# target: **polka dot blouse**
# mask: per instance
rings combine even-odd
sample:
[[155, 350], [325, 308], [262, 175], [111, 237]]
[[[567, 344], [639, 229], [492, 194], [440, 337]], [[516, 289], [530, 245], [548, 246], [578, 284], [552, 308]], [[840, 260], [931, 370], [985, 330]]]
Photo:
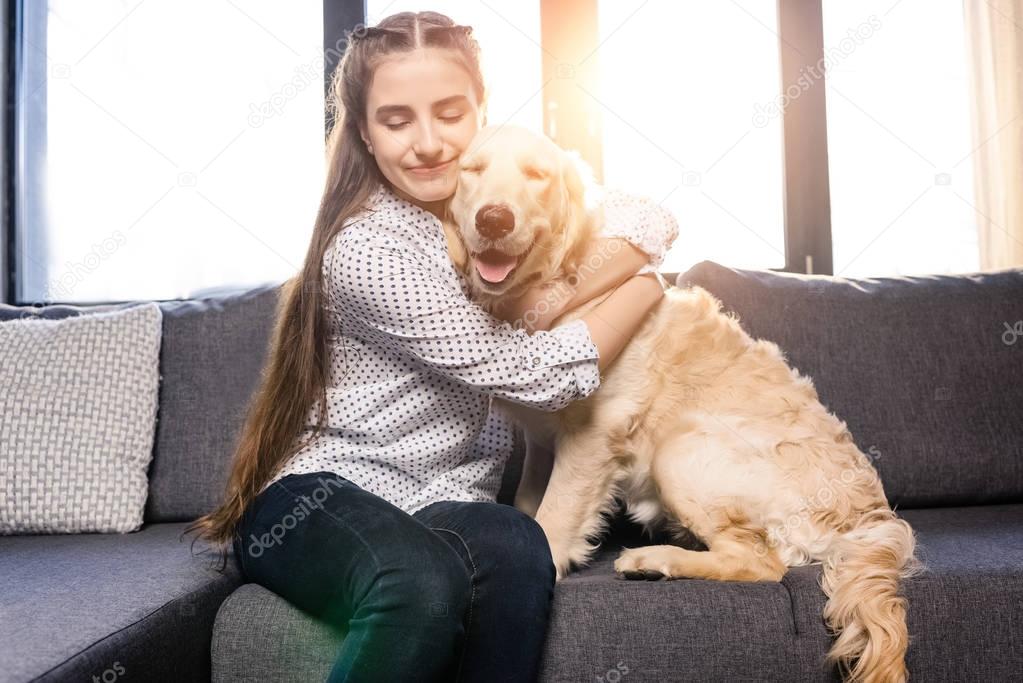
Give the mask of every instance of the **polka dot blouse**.
[[[468, 283], [451, 263], [441, 222], [434, 215], [395, 195], [387, 186], [379, 185], [364, 211], [353, 217], [335, 237], [324, 255], [323, 276], [326, 285], [331, 366], [324, 433], [292, 456], [266, 486], [292, 473], [334, 472], [411, 514], [437, 500], [495, 501], [506, 461], [513, 450], [513, 423], [491, 399], [495, 396], [545, 411], [557, 411], [599, 387], [598, 351], [582, 319], [532, 335], [490, 315], [470, 299]], [[602, 237], [624, 237], [652, 257], [641, 272], [656, 270], [679, 231], [673, 215], [647, 198], [609, 190], [602, 201], [606, 219]], [[311, 409], [300, 441], [308, 437], [319, 416], [319, 400]]]

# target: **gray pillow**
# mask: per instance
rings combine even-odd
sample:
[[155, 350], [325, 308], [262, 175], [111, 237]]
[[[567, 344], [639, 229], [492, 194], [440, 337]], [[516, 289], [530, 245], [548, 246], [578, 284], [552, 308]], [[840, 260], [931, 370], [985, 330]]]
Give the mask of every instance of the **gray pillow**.
[[37, 533], [128, 532], [141, 528], [147, 492], [147, 469], [151, 459], [157, 414], [162, 314], [158, 304], [150, 303], [114, 311], [48, 321], [29, 314], [0, 324], [0, 535]]

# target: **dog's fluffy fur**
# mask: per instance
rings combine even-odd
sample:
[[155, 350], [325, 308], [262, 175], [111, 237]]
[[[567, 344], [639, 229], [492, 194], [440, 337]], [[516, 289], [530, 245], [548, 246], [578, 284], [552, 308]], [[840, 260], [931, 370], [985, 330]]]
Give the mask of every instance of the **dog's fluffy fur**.
[[[822, 616], [837, 637], [827, 657], [854, 681], [904, 681], [907, 677], [904, 659], [908, 644], [905, 599], [898, 594], [900, 579], [919, 573], [913, 529], [891, 510], [876, 471], [845, 426], [821, 404], [811, 380], [789, 367], [776, 344], [751, 338], [707, 290], [670, 288], [605, 374], [597, 391], [554, 414], [507, 402], [502, 404], [528, 432], [529, 449], [516, 505], [534, 515], [548, 536], [559, 580], [576, 564], [587, 563], [617, 498], [623, 499], [629, 516], [650, 530], [663, 523], [698, 536], [706, 552], [666, 544], [626, 549], [615, 562], [616, 571], [629, 578], [695, 578], [748, 581], [779, 581], [789, 567], [821, 562], [823, 590], [829, 598]], [[461, 159], [462, 171], [446, 227], [453, 260], [469, 278], [476, 299], [485, 307], [538, 283], [555, 281], [578, 269], [577, 260], [602, 218], [594, 207], [592, 175], [579, 158], [526, 129], [505, 126], [483, 128]], [[474, 225], [477, 211], [498, 202], [513, 210], [515, 228], [495, 243], [484, 239]], [[475, 255], [491, 247], [519, 257], [518, 264], [502, 284], [486, 283], [473, 266]], [[553, 327], [581, 318], [607, 294], [564, 314]], [[547, 488], [544, 454], [556, 452]]]

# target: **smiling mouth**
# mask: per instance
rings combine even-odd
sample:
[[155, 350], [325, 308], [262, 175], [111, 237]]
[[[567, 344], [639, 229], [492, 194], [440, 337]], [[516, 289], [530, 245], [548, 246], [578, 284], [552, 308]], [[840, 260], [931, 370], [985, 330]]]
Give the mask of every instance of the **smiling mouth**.
[[416, 172], [427, 173], [438, 170], [442, 167], [445, 167], [453, 160], [449, 159], [449, 160], [430, 166], [421, 166], [411, 167], [409, 170]]
[[524, 254], [511, 255], [492, 248], [481, 252], [472, 254], [473, 265], [481, 279], [490, 284], [498, 284], [505, 281], [518, 265]]

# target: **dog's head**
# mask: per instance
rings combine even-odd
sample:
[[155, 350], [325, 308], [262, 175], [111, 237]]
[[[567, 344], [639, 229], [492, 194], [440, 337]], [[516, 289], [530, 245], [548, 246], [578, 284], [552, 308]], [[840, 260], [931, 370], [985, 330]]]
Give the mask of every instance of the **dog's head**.
[[481, 127], [461, 157], [457, 188], [448, 208], [462, 249], [452, 249], [452, 258], [469, 280], [475, 293], [485, 299], [501, 296], [517, 296], [527, 288], [560, 277], [568, 266], [574, 267], [593, 231], [596, 220], [595, 208], [597, 188], [590, 168], [577, 153], [563, 150], [547, 137], [518, 126], [506, 125]]

